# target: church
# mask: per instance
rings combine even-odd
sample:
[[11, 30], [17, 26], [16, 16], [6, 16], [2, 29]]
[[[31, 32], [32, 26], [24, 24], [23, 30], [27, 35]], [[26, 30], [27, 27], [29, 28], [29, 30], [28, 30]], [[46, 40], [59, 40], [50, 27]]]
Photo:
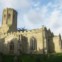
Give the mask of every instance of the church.
[[42, 26], [42, 27], [38, 29], [27, 30], [21, 31], [23, 30], [17, 30], [17, 11], [11, 8], [7, 8], [3, 10], [2, 19], [2, 24], [0, 28], [0, 53], [7, 54], [12, 54], [17, 55], [15, 54], [19, 55], [23, 53], [26, 54], [41, 54], [56, 53], [62, 53], [62, 41], [60, 33], [59, 35], [54, 35], [53, 32], [50, 31], [50, 29], [48, 29], [44, 26]]

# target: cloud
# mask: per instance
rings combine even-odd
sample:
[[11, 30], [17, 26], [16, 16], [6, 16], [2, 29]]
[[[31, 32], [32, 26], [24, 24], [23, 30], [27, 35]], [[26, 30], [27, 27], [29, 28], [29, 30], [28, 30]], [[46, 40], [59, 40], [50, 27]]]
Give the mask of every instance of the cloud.
[[27, 0], [14, 0], [16, 1], [10, 0], [1, 0], [0, 3], [1, 1], [1, 5], [2, 3], [4, 7], [8, 7], [17, 8], [25, 8], [30, 6], [30, 2]]
[[[12, 0], [1, 0], [0, 3], [0, 16], [1, 14], [0, 18], [0, 22], [3, 22], [2, 21], [2, 13], [4, 8], [13, 8], [17, 10], [18, 12], [18, 18], [20, 17], [22, 20], [21, 15], [19, 15], [19, 14], [23, 14], [25, 10], [26, 13], [26, 10], [30, 8], [32, 5], [30, 1], [31, 0], [14, 0], [16, 1]], [[19, 20], [20, 19], [18, 19], [18, 20]], [[1, 23], [0, 24], [1, 26]]]
[[[60, 7], [58, 3], [54, 4], [53, 5], [50, 1], [47, 5], [43, 5], [43, 6], [39, 8], [37, 6], [37, 10], [35, 7], [35, 9], [31, 9], [27, 14], [28, 15], [26, 15], [28, 20], [33, 24], [33, 28], [37, 28], [42, 26], [40, 25], [44, 25], [49, 28], [56, 34], [57, 34], [61, 33], [62, 35], [61, 30], [62, 30], [61, 26], [62, 27], [61, 23], [62, 21], [62, 17], [61, 13], [62, 15], [61, 10], [62, 9], [60, 4]], [[30, 26], [30, 23], [29, 24]]]
[[52, 31], [56, 34], [61, 33], [62, 35], [61, 31], [62, 33], [62, 0], [14, 0], [16, 1], [12, 0], [1, 0], [0, 3], [0, 7], [1, 5], [0, 10], [0, 14], [1, 12], [0, 17], [1, 15], [0, 20], [2, 19], [2, 15], [1, 17], [3, 9], [4, 8], [8, 7], [16, 9], [18, 12], [18, 28], [23, 27], [27, 28], [28, 29], [33, 29], [41, 27], [43, 25], [47, 26], [46, 27], [51, 29], [51, 31]]

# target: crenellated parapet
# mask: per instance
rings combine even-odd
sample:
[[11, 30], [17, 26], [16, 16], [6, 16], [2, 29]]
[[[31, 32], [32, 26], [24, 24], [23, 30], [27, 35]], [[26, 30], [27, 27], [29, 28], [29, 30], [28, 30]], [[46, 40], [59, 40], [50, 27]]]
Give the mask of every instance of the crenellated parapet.
[[5, 37], [11, 35], [17, 36], [22, 35], [35, 33], [35, 34], [40, 33], [44, 30], [46, 29], [47, 30], [45, 27], [41, 27], [43, 28], [36, 29], [25, 31], [20, 31], [12, 32], [2, 33], [1, 32], [0, 37]]

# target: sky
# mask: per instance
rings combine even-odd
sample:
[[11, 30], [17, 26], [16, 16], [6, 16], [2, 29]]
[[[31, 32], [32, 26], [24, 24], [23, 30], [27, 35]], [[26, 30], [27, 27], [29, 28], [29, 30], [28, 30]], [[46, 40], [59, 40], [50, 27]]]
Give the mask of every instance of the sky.
[[62, 36], [62, 0], [0, 0], [0, 25], [1, 27], [2, 19], [2, 13], [4, 8], [11, 8], [15, 9], [18, 13], [17, 26], [17, 28], [21, 28], [25, 27], [25, 29], [30, 29], [28, 30], [34, 29], [41, 28], [43, 24], [46, 28], [47, 27], [48, 30], [50, 28], [51, 31], [55, 33], [53, 34], [58, 34], [56, 35], [61, 34]]

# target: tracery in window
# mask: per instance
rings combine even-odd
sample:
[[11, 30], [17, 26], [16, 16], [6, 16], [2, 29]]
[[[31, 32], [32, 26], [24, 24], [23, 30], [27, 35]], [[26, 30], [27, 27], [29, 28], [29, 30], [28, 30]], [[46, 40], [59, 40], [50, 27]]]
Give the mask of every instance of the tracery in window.
[[35, 38], [33, 36], [30, 40], [30, 49], [32, 50], [36, 50], [37, 46], [37, 42]]

